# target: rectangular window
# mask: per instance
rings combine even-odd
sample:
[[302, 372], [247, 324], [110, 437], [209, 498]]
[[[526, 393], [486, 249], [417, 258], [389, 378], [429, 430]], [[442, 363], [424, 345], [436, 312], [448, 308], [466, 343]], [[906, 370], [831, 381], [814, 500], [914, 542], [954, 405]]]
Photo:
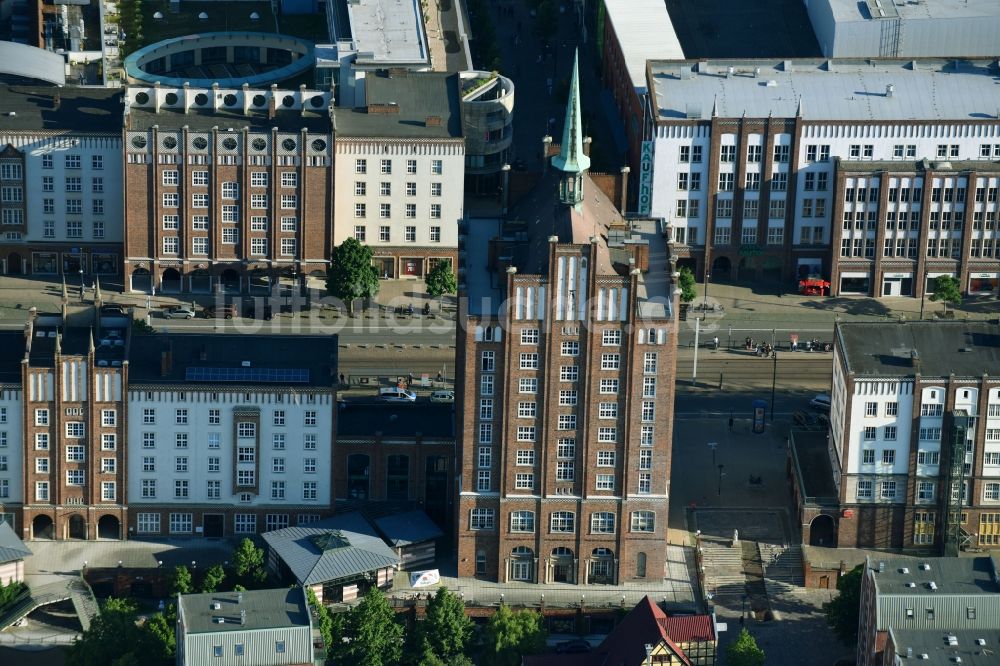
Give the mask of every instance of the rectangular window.
[[616, 462], [616, 451], [597, 451], [597, 467], [614, 467]]
[[574, 430], [576, 427], [576, 415], [572, 414], [559, 414], [557, 422], [557, 430]]
[[647, 473], [640, 473], [638, 477], [638, 485], [637, 492], [640, 494], [647, 494], [651, 493], [651, 474]]
[[536, 402], [518, 402], [518, 418], [535, 418], [537, 411]]
[[598, 427], [598, 442], [607, 443], [613, 443], [617, 442], [617, 427]]
[[318, 494], [318, 482], [312, 481], [307, 482], [303, 482], [303, 500], [312, 501], [317, 500]]
[[619, 385], [619, 379], [601, 379], [600, 381], [599, 390], [600, 394], [612, 395], [618, 393]]
[[538, 369], [538, 353], [520, 353], [520, 369], [525, 370], [531, 370]]
[[482, 508], [475, 508], [470, 510], [469, 529], [474, 530], [489, 530], [494, 529], [494, 510]]
[[601, 361], [601, 370], [620, 370], [620, 354], [602, 354]]
[[580, 348], [579, 342], [573, 341], [563, 341], [561, 344], [561, 356], [578, 356]]
[[574, 461], [557, 461], [556, 468], [556, 480], [566, 482], [574, 480], [575, 474], [575, 465]]
[[577, 405], [578, 399], [578, 392], [575, 390], [559, 390], [559, 406], [573, 406]]
[[577, 381], [579, 376], [579, 368], [576, 366], [560, 366], [560, 381]]
[[649, 511], [636, 511], [631, 513], [631, 532], [655, 532], [655, 512]]
[[519, 393], [528, 394], [533, 394], [537, 393], [537, 378], [519, 378]]
[[515, 473], [515, 489], [522, 490], [534, 490], [534, 477], [533, 473]]
[[882, 481], [880, 484], [880, 499], [895, 499], [896, 495], [896, 481]]
[[618, 403], [609, 403], [603, 402], [599, 404], [599, 418], [606, 419], [617, 419], [618, 415]]

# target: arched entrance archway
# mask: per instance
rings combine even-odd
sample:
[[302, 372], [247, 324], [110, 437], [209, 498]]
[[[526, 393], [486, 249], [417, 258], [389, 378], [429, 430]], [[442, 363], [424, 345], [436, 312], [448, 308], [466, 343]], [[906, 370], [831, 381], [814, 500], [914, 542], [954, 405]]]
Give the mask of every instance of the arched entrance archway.
[[181, 273], [175, 268], [167, 268], [163, 273], [161, 280], [161, 292], [166, 293], [179, 293], [181, 290]]
[[118, 518], [112, 515], [103, 515], [98, 522], [98, 539], [120, 539], [120, 522]]
[[732, 266], [729, 258], [724, 256], [719, 256], [714, 259], [712, 263], [711, 275], [711, 279], [718, 281], [729, 280], [731, 277]]
[[552, 550], [551, 556], [552, 560], [552, 582], [556, 582], [573, 583], [575, 570], [574, 563], [574, 551], [566, 547], [557, 547]]
[[813, 519], [810, 524], [810, 545], [814, 546], [831, 547], [837, 547], [837, 537], [834, 519], [829, 514], [820, 514]]
[[235, 269], [225, 269], [220, 276], [220, 281], [222, 288], [225, 293], [237, 294], [240, 293], [242, 282], [240, 274]]
[[32, 539], [41, 540], [50, 540], [54, 539], [54, 524], [52, 518], [47, 515], [37, 515], [32, 521]]
[[517, 581], [531, 582], [533, 573], [534, 555], [533, 551], [529, 548], [525, 546], [518, 546], [511, 550], [510, 575], [510, 580]]
[[10, 252], [7, 258], [6, 265], [6, 275], [18, 275], [22, 274], [22, 258], [20, 254], [16, 252]]
[[210, 272], [205, 269], [196, 269], [189, 275], [189, 288], [192, 293], [210, 293], [212, 281]]
[[85, 519], [80, 514], [74, 514], [69, 517], [69, 539], [79, 539], [83, 540], [87, 539], [87, 528]]
[[590, 562], [588, 569], [588, 584], [614, 584], [614, 554], [612, 550], [607, 548], [600, 547], [593, 549]]
[[152, 276], [148, 269], [139, 267], [133, 270], [130, 279], [130, 290], [134, 292], [147, 293], [151, 293], [152, 289]]

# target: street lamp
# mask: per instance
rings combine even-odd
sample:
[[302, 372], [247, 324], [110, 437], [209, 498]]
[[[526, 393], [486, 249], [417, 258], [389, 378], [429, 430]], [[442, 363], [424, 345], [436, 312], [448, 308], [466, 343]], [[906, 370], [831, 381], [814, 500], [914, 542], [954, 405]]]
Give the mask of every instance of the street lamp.
[[710, 278], [710, 274], [706, 269], [704, 284], [703, 311], [703, 319], [707, 317], [707, 312], [708, 306], [707, 297], [708, 289]]
[[[82, 303], [84, 299], [84, 287], [83, 276], [84, 272], [82, 266], [82, 262], [79, 268], [80, 284], [80, 299]], [[82, 255], [80, 260], [82, 261]]]
[[718, 480], [718, 496], [721, 497], [721, 490], [722, 478], [724, 475], [724, 464], [718, 464], [717, 466], [719, 471]]
[[772, 376], [771, 402], [770, 407], [770, 421], [773, 425], [773, 417], [775, 397], [776, 379], [777, 353], [776, 349], [772, 349], [772, 355], [773, 359]]

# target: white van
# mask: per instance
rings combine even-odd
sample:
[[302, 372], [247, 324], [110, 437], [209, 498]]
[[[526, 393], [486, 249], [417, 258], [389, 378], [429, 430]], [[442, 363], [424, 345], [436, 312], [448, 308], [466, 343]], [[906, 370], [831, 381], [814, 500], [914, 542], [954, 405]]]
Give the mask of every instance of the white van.
[[415, 402], [417, 396], [411, 391], [396, 387], [390, 388], [379, 388], [379, 399], [383, 401], [396, 402]]

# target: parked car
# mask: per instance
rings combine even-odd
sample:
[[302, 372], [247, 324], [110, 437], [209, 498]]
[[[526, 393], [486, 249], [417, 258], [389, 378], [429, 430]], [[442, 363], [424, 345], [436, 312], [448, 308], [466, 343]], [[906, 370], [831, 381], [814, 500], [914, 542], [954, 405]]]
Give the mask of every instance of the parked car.
[[127, 315], [126, 306], [118, 304], [112, 304], [110, 303], [102, 305], [100, 311], [102, 315]]
[[217, 306], [213, 305], [205, 308], [205, 314], [207, 318], [223, 318], [228, 320], [240, 315], [236, 305], [223, 305]]
[[[263, 319], [268, 321], [273, 319], [273, 309], [271, 305], [263, 305], [261, 311], [261, 315]], [[245, 316], [249, 318], [257, 318], [257, 314], [256, 304], [251, 303], [246, 310]]]
[[194, 318], [195, 314], [194, 310], [188, 306], [175, 306], [164, 311], [163, 316], [168, 319], [190, 319]]
[[430, 396], [430, 401], [436, 403], [454, 403], [455, 399], [454, 391], [448, 390], [436, 390]]
[[555, 651], [558, 653], [563, 653], [567, 654], [574, 653], [585, 653], [591, 651], [591, 645], [587, 640], [581, 639], [573, 639], [557, 643]]
[[415, 402], [416, 398], [416, 394], [411, 391], [396, 387], [391, 388], [381, 388], [379, 391], [379, 399], [383, 401], [392, 402]]
[[826, 411], [830, 411], [831, 405], [831, 399], [829, 395], [825, 394], [817, 394], [810, 401], [809, 405], [815, 409]]

